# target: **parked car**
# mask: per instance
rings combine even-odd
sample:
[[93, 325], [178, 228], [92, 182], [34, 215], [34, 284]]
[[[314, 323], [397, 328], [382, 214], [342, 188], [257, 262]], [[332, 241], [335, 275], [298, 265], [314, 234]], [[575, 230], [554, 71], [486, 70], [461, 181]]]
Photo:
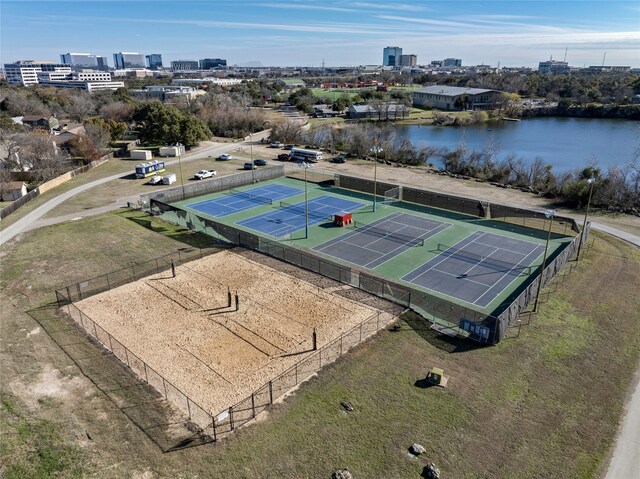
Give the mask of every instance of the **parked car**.
[[213, 177], [214, 176], [216, 176], [216, 171], [214, 170], [199, 170], [194, 176], [194, 178], [200, 180]]
[[253, 170], [257, 169], [257, 167], [256, 165], [251, 163], [252, 162], [245, 162], [243, 166], [243, 169], [248, 170]]
[[157, 175], [153, 176], [149, 179], [148, 184], [154, 185], [163, 183], [162, 182], [162, 176], [160, 175]]
[[255, 159], [254, 161], [254, 165], [259, 166], [265, 166], [268, 164], [267, 160], [261, 159]]
[[294, 148], [295, 148], [295, 144], [286, 144], [288, 145], [284, 145], [282, 148], [286, 150], [290, 150]]
[[221, 154], [218, 158], [218, 160], [223, 161], [227, 161], [232, 159], [232, 156], [229, 154]]
[[277, 158], [282, 161], [290, 161], [291, 157], [289, 154], [285, 153], [281, 154], [279, 154]]
[[273, 141], [275, 142], [271, 142], [270, 147], [273, 148], [281, 148], [283, 146], [281, 142], [277, 141]]
[[346, 163], [346, 161], [347, 161], [345, 156], [338, 156], [330, 160], [333, 163], [341, 163], [339, 164]]

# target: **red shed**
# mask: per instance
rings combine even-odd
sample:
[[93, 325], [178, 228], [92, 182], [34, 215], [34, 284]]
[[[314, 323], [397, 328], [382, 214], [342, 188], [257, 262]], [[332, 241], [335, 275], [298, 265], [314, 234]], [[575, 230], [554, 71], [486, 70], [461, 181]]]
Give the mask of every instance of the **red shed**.
[[339, 212], [341, 213], [336, 213], [334, 216], [334, 224], [338, 226], [344, 226], [352, 223], [352, 213], [344, 212]]

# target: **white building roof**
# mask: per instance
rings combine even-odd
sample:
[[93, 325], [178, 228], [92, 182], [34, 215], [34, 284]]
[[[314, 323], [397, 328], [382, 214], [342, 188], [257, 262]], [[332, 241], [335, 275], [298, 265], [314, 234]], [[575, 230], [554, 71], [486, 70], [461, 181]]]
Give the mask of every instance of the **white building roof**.
[[492, 92], [498, 92], [498, 90], [473, 88], [449, 86], [438, 85], [435, 85], [413, 91], [417, 93], [433, 94], [445, 96], [449, 96], [453, 97], [463, 95], [475, 95]]

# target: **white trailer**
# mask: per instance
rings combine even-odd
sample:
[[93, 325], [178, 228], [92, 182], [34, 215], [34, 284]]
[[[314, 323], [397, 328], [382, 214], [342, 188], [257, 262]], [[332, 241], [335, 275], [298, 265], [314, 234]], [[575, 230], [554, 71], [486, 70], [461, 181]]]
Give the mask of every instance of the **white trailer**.
[[185, 154], [185, 149], [183, 145], [180, 146], [173, 146], [161, 147], [159, 150], [159, 155], [163, 157], [174, 157]]
[[177, 177], [175, 173], [171, 173], [166, 175], [162, 178], [162, 183], [165, 185], [169, 185], [175, 183], [177, 179]]
[[130, 155], [132, 159], [147, 160], [151, 160], [152, 158], [152, 152], [148, 150], [131, 150]]

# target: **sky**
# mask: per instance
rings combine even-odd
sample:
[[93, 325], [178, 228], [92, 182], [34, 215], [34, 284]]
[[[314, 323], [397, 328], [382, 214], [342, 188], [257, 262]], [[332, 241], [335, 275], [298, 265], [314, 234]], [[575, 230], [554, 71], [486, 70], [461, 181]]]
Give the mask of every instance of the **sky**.
[[29, 59], [60, 61], [60, 53], [79, 52], [105, 56], [113, 67], [113, 52], [161, 53], [165, 67], [174, 59], [226, 58], [229, 65], [258, 62], [266, 66], [322, 66], [378, 65], [382, 64], [382, 49], [386, 46], [402, 46], [404, 54], [417, 54], [418, 65], [450, 57], [462, 59], [463, 65], [522, 66], [536, 67], [539, 61], [564, 59], [573, 66], [601, 65], [606, 52], [605, 64], [640, 67], [640, 1], [543, 0], [523, 1], [333, 0], [108, 0], [45, 1], [17, 0], [0, 0], [0, 63]]

